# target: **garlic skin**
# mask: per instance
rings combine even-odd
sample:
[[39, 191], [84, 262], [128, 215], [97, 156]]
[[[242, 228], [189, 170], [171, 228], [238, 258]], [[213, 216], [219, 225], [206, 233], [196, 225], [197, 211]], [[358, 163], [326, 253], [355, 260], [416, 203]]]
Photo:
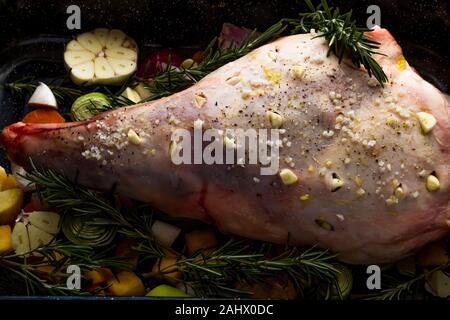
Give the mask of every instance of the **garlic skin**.
[[41, 82], [39, 82], [39, 84], [36, 88], [29, 100], [27, 104], [31, 107], [38, 108], [52, 108], [58, 110], [57, 102], [55, 97], [53, 93], [49, 87], [45, 84]]
[[34, 191], [36, 188], [35, 184], [33, 183], [29, 180], [24, 177], [27, 173], [23, 167], [19, 166], [14, 163], [11, 163], [12, 174], [13, 174], [20, 188], [25, 191]]

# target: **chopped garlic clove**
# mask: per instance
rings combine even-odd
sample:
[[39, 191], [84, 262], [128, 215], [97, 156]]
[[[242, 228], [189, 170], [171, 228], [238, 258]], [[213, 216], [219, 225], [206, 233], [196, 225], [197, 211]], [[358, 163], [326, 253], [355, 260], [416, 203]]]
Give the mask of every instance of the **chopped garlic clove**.
[[308, 194], [304, 194], [300, 196], [300, 201], [305, 202], [309, 201], [310, 199], [310, 195]]
[[331, 181], [330, 188], [331, 186], [331, 191], [334, 192], [341, 188], [344, 184], [344, 183], [341, 179], [337, 178], [333, 178]]
[[424, 112], [418, 112], [416, 115], [421, 126], [423, 133], [427, 134], [428, 133], [433, 129], [437, 122], [435, 117], [431, 114]]
[[394, 190], [401, 185], [399, 181], [397, 180], [399, 179], [394, 178], [391, 182], [391, 184]]
[[363, 197], [365, 194], [365, 190], [363, 188], [359, 188], [356, 192], [356, 195], [359, 197]]
[[236, 144], [233, 139], [229, 138], [230, 137], [225, 136], [223, 140], [225, 145], [226, 149], [234, 149], [236, 148]]
[[232, 85], [233, 86], [237, 84], [241, 81], [241, 78], [237, 76], [233, 76], [233, 77], [227, 79], [226, 82], [228, 85]]
[[169, 156], [172, 161], [173, 161], [174, 157], [174, 156], [178, 150], [178, 146], [177, 142], [173, 141], [171, 141], [169, 145]]
[[205, 104], [207, 99], [206, 98], [204, 95], [200, 94], [196, 95], [195, 94], [194, 102], [195, 100], [195, 105], [199, 108], [200, 108]]
[[128, 135], [128, 141], [133, 144], [137, 145], [141, 144], [142, 140], [142, 138], [132, 129], [131, 128], [128, 132], [127, 137]]
[[284, 185], [291, 185], [297, 182], [298, 180], [298, 178], [292, 170], [288, 169], [282, 169], [279, 174], [280, 177]]
[[395, 196], [393, 195], [391, 196], [385, 201], [387, 206], [391, 206], [395, 204], [398, 204], [398, 198]]
[[204, 122], [203, 120], [199, 119], [198, 119], [194, 121], [193, 124], [194, 129], [202, 129]]
[[301, 80], [303, 79], [305, 74], [305, 70], [300, 66], [293, 66], [292, 70], [292, 74], [295, 79]]
[[426, 183], [426, 187], [429, 192], [434, 192], [439, 190], [440, 188], [440, 183], [437, 177], [433, 175], [429, 175], [427, 178]]
[[272, 111], [268, 111], [267, 110], [266, 115], [271, 124], [272, 128], [279, 128], [282, 126], [283, 122], [283, 117], [279, 114], [275, 112]]
[[400, 199], [401, 198], [404, 196], [404, 192], [403, 188], [399, 186], [399, 187], [396, 188], [394, 192], [394, 195], [398, 198]]
[[340, 178], [336, 173], [332, 173], [331, 180], [329, 181], [329, 185], [331, 192], [334, 192], [338, 190], [344, 185], [344, 181], [340, 179]]

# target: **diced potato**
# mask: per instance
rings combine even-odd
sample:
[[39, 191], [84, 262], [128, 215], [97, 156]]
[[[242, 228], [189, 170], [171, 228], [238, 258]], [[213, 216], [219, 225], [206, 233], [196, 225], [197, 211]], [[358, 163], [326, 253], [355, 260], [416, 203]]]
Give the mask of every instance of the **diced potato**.
[[176, 279], [181, 279], [182, 275], [182, 274], [178, 269], [176, 265], [177, 259], [178, 258], [172, 257], [165, 257], [160, 259], [155, 263], [153, 267], [152, 272], [162, 272], [161, 277], [163, 279], [172, 283], [177, 283]]
[[4, 225], [0, 226], [0, 255], [8, 252], [12, 250], [11, 233], [11, 227], [8, 225]]
[[89, 279], [91, 280], [93, 286], [94, 285], [98, 284], [109, 281], [114, 276], [111, 270], [107, 268], [101, 268], [97, 270], [93, 270], [86, 272], [85, 276]]
[[447, 250], [447, 244], [443, 241], [439, 241], [430, 244], [425, 247], [418, 253], [417, 258], [417, 262], [420, 266], [425, 267], [430, 267], [444, 265], [449, 263], [449, 258]]
[[200, 250], [205, 249], [209, 249], [213, 248], [217, 246], [218, 242], [216, 235], [213, 229], [205, 229], [203, 230], [197, 230], [186, 234], [185, 237], [186, 246], [188, 255], [190, 255]]
[[114, 277], [107, 282], [109, 286], [107, 290], [114, 296], [141, 296], [145, 295], [145, 289], [144, 285], [139, 277], [135, 273], [128, 271], [122, 271]]
[[0, 192], [0, 225], [12, 224], [16, 218], [20, 211], [22, 207], [23, 201], [23, 190], [16, 188], [7, 190]]
[[3, 178], [0, 177], [0, 191], [3, 191], [15, 188], [19, 187], [18, 186], [16, 179], [13, 175], [9, 174], [10, 175], [7, 175]]
[[0, 181], [4, 181], [2, 180], [5, 179], [7, 176], [7, 174], [4, 168], [0, 166]]
[[156, 287], [146, 294], [146, 296], [155, 297], [189, 297], [189, 295], [183, 291], [177, 288], [171, 287], [173, 286], [165, 285], [163, 284]]
[[427, 278], [428, 291], [434, 295], [442, 298], [446, 298], [450, 296], [450, 277], [441, 270], [437, 270], [432, 273]]
[[0, 191], [4, 191], [10, 189], [17, 188], [17, 183], [16, 178], [12, 175], [11, 174], [7, 174], [4, 168], [0, 167]]

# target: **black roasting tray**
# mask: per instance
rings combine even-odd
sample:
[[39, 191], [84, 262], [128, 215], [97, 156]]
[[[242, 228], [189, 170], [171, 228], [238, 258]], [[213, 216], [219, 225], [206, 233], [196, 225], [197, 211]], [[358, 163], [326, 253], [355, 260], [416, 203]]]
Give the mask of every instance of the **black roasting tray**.
[[[220, 30], [223, 23], [228, 22], [247, 27], [262, 30], [284, 17], [296, 17], [298, 12], [308, 10], [302, 0], [183, 0], [125, 1], [117, 0], [101, 1], [85, 0], [81, 1], [65, 0], [56, 1], [40, 0], [0, 0], [0, 129], [21, 119], [28, 110], [4, 88], [3, 84], [28, 76], [32, 76], [44, 81], [50, 77], [62, 76], [66, 73], [62, 60], [63, 45], [74, 35], [98, 27], [120, 28], [137, 40], [142, 56], [158, 47], [174, 47], [186, 53], [205, 46]], [[365, 23], [368, 16], [366, 10], [368, 5], [375, 4], [381, 8], [381, 25], [391, 31], [404, 50], [406, 58], [417, 70], [421, 75], [445, 93], [450, 94], [449, 43], [450, 5], [447, 0], [350, 0], [345, 1], [329, 1], [344, 10], [352, 9], [360, 23]], [[66, 8], [72, 4], [80, 5], [82, 17], [82, 30], [68, 30], [66, 26], [67, 15]], [[0, 166], [9, 166], [3, 150], [0, 147]], [[39, 300], [44, 297], [34, 297]]]

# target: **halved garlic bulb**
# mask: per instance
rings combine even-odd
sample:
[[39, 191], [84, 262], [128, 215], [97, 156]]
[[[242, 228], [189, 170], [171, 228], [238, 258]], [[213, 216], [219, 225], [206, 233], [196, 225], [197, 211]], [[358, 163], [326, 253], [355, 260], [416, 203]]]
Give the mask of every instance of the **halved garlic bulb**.
[[131, 75], [136, 71], [137, 65], [137, 47], [135, 41], [120, 30], [99, 28], [92, 31], [81, 34], [67, 44], [64, 53], [64, 61], [68, 69], [70, 69], [70, 75], [73, 82], [78, 85], [100, 84], [111, 85], [120, 85]]

